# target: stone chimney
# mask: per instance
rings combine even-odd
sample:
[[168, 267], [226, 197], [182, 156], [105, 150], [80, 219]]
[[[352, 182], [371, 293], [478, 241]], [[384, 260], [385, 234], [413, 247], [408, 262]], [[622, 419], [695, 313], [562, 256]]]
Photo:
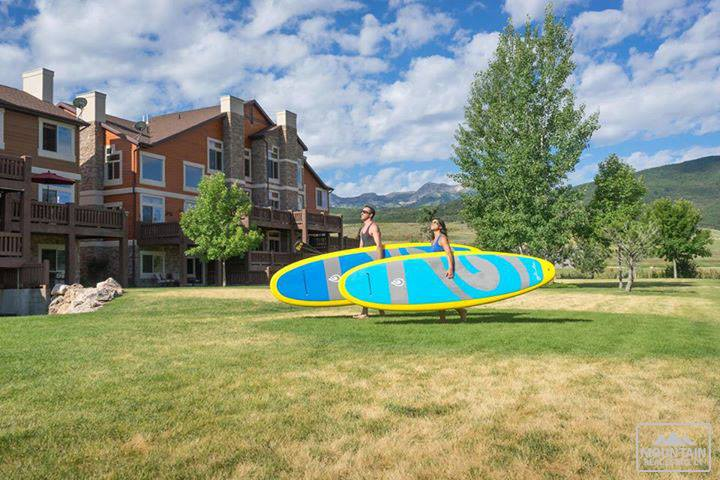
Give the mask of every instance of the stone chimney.
[[[79, 137], [80, 141], [80, 156], [79, 160], [81, 172], [79, 203], [83, 205], [103, 205], [102, 191], [104, 187], [105, 134], [101, 123], [106, 121], [106, 94], [95, 91], [77, 96], [87, 100], [87, 105], [81, 110], [77, 110], [77, 116], [90, 125], [80, 129]], [[131, 158], [122, 158], [122, 163], [131, 162]]]
[[290, 162], [281, 162], [280, 169], [281, 184], [295, 188], [292, 190], [284, 189], [281, 193], [281, 208], [298, 209], [297, 171], [299, 167], [298, 162], [302, 157], [302, 148], [298, 142], [297, 125], [297, 115], [290, 111], [284, 110], [276, 113], [276, 123], [282, 129], [279, 153], [281, 159], [290, 160]]
[[48, 69], [42, 68], [38, 68], [38, 69], [26, 72], [22, 74], [23, 84], [23, 91], [32, 95], [48, 103], [53, 103], [53, 94], [54, 72]]
[[244, 179], [244, 101], [236, 97], [229, 95], [225, 95], [220, 98], [220, 111], [225, 115], [223, 119], [223, 154], [224, 172], [228, 178], [239, 179]]
[[86, 122], [90, 123], [97, 122], [101, 123], [106, 121], [106, 94], [98, 91], [91, 92], [79, 95], [78, 97], [86, 99], [87, 103], [86, 107], [78, 111], [78, 117]]

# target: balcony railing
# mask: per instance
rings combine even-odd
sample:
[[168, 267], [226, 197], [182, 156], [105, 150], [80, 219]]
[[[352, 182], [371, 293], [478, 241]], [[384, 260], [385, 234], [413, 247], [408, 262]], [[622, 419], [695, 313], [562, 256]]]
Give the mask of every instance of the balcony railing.
[[249, 269], [253, 271], [263, 270], [267, 267], [281, 267], [289, 264], [299, 258], [299, 257], [290, 252], [255, 251], [250, 251], [248, 254]]
[[250, 216], [251, 223], [271, 223], [283, 225], [294, 225], [295, 221], [292, 212], [285, 210], [279, 210], [268, 207], [260, 207], [254, 206], [251, 211]]
[[163, 222], [161, 223], [140, 223], [139, 225], [138, 240], [142, 242], [145, 241], [151, 241], [160, 242], [164, 241], [173, 242], [179, 242], [183, 234], [179, 222]]
[[[40, 223], [62, 225], [69, 225], [70, 221], [71, 211], [74, 211], [73, 223], [77, 226], [116, 229], [122, 229], [124, 222], [124, 211], [117, 209], [113, 209], [95, 206], [74, 206], [71, 204], [60, 204], [45, 202], [31, 201], [31, 223]], [[14, 200], [12, 206], [12, 221], [19, 221], [21, 216], [21, 202], [18, 200]]]
[[0, 155], [0, 178], [18, 181], [24, 181], [26, 177], [26, 160], [23, 158], [4, 155]]
[[[305, 211], [305, 216], [307, 224], [307, 228], [310, 230], [331, 231], [339, 231], [342, 227], [343, 222], [341, 216], [322, 213], [309, 212]], [[296, 211], [292, 213], [298, 225], [302, 227], [304, 211]]]
[[20, 233], [0, 232], [0, 257], [22, 257], [22, 236]]

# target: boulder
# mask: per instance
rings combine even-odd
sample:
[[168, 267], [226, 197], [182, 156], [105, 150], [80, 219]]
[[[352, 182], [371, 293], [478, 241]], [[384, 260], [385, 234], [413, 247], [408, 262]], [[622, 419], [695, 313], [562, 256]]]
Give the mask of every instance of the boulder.
[[64, 295], [68, 287], [68, 285], [64, 284], [56, 284], [53, 288], [51, 292], [51, 296], [53, 296]]
[[48, 314], [62, 314], [91, 312], [97, 310], [104, 304], [121, 295], [123, 290], [120, 284], [111, 277], [106, 280], [98, 283], [95, 288], [84, 288], [81, 284], [66, 285], [63, 294], [59, 294], [53, 298], [49, 306]]

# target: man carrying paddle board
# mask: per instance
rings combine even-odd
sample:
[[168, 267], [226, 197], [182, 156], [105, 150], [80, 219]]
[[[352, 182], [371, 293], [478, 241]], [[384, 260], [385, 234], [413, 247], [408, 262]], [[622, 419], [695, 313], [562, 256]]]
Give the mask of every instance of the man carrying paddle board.
[[[366, 204], [362, 209], [360, 215], [362, 225], [359, 231], [359, 248], [363, 247], [376, 246], [376, 260], [384, 258], [384, 249], [382, 244], [381, 233], [379, 228], [374, 218], [376, 212], [374, 208]], [[368, 307], [363, 307], [361, 313], [353, 316], [353, 318], [360, 319], [368, 318]], [[381, 310], [379, 314], [384, 315], [384, 311]]]

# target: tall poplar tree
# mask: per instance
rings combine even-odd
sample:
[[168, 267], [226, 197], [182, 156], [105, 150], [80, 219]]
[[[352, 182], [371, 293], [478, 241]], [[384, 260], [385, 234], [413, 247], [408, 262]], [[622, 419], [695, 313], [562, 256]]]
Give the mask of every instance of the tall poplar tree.
[[471, 192], [465, 196], [463, 214], [465, 221], [475, 230], [478, 243], [482, 248], [536, 254], [555, 261], [560, 261], [582, 207], [579, 194], [567, 184], [567, 175], [573, 171], [598, 124], [597, 113], [587, 116], [583, 105], [576, 105], [575, 96], [570, 84], [570, 77], [574, 70], [572, 38], [564, 24], [553, 16], [552, 7], [547, 7], [542, 30], [528, 21], [523, 32], [518, 32], [509, 23], [501, 35], [494, 57], [485, 71], [476, 74], [465, 111], [465, 120], [456, 131], [455, 162], [461, 171], [454, 178]]

